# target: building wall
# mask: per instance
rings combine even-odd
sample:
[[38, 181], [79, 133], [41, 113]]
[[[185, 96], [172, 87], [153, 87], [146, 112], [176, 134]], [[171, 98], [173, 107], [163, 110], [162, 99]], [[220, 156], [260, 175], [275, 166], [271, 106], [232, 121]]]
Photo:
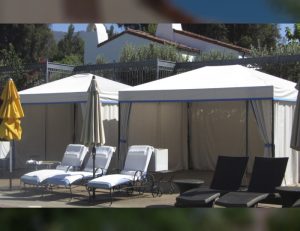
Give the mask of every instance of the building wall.
[[[129, 34], [125, 33], [119, 37], [104, 44], [101, 47], [97, 48], [97, 54], [95, 57], [95, 62], [96, 60], [97, 55], [99, 55], [105, 57], [108, 63], [116, 61], [117, 62], [119, 61], [122, 51], [123, 47], [128, 44], [131, 44], [135, 46], [146, 46], [153, 42], [153, 41], [136, 36]], [[191, 55], [190, 53], [186, 52], [180, 52], [184, 55]], [[156, 44], [160, 45], [162, 44], [158, 43]]]
[[237, 56], [242, 56], [243, 54], [235, 50], [221, 46], [201, 40], [197, 39], [184, 35], [176, 33], [174, 33], [174, 41], [191, 47], [201, 50], [201, 52], [205, 52], [218, 51], [224, 53], [233, 54]]
[[81, 32], [79, 33], [80, 37], [84, 40], [84, 64], [95, 64], [97, 53], [97, 46], [98, 42], [97, 33], [95, 32]]

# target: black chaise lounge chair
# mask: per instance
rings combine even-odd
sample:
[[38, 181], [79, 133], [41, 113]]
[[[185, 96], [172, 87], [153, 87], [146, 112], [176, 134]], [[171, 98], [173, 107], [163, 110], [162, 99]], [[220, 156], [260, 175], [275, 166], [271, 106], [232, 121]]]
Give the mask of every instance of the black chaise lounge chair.
[[291, 207], [295, 208], [299, 208], [300, 206], [300, 198], [297, 200], [296, 201]]
[[272, 158], [256, 157], [254, 164], [251, 179], [247, 191], [231, 192], [224, 195], [218, 199], [215, 203], [216, 205], [224, 207], [255, 207], [260, 202], [267, 199], [272, 196], [276, 191], [276, 187], [280, 186], [284, 177], [285, 172], [288, 160], [288, 157], [278, 158]]
[[213, 203], [219, 196], [231, 191], [238, 190], [240, 186], [248, 161], [248, 157], [239, 157], [219, 156], [212, 181], [210, 187], [201, 187], [194, 189], [189, 190], [183, 193], [176, 198], [175, 207], [212, 207]]

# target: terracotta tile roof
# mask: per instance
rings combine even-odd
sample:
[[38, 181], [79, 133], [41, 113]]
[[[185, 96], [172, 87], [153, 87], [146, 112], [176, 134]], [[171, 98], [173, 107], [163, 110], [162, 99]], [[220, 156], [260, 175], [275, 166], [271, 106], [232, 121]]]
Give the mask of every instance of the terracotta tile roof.
[[237, 51], [246, 53], [250, 53], [250, 50], [246, 48], [241, 47], [236, 45], [224, 42], [214, 39], [201, 35], [186, 31], [184, 31], [173, 29], [174, 32], [179, 34], [186, 35], [186, 36], [201, 40], [215, 44], [221, 46], [232, 49]]
[[[126, 33], [134, 35], [143, 38], [151, 40], [151, 41], [163, 44], [172, 45], [178, 48], [178, 49], [185, 50], [191, 52], [199, 53], [201, 51], [198, 49], [187, 46], [183, 44], [177, 43], [170, 40], [165, 39], [157, 37], [146, 32], [135, 30], [129, 28], [129, 29], [126, 30], [118, 34], [99, 44], [98, 45], [97, 47], [100, 47], [112, 40], [113, 40], [121, 36]], [[178, 30], [173, 29], [174, 32], [180, 34], [197, 39], [211, 43], [231, 49], [244, 53], [250, 53], [250, 50], [239, 46], [224, 42], [214, 39], [201, 35], [196, 34], [191, 32]]]
[[190, 52], [198, 53], [201, 51], [198, 49], [194, 48], [178, 43], [172, 41], [157, 37], [148, 33], [142, 31], [130, 29], [128, 29], [118, 34], [99, 44], [98, 45], [97, 47], [100, 47], [112, 40], [113, 40], [121, 36], [126, 33], [129, 34], [130, 34], [143, 38], [148, 39], [154, 42], [160, 43], [161, 44], [165, 44], [174, 46], [181, 50], [189, 51]]

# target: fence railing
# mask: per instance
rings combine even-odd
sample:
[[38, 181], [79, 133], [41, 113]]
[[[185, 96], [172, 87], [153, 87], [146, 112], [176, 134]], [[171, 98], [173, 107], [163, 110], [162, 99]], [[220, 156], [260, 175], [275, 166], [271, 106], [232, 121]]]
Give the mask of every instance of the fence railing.
[[151, 81], [169, 76], [174, 73], [174, 68], [176, 64], [173, 62], [161, 60], [151, 60], [147, 61], [138, 62], [118, 63], [100, 64], [92, 65], [88, 65], [78, 66], [74, 68], [74, 73], [90, 73], [101, 76], [116, 81], [133, 86]]
[[[90, 65], [74, 66], [48, 62], [36, 64], [30, 64], [24, 65], [24, 71], [22, 80], [19, 85], [18, 89], [21, 90], [42, 84], [43, 83], [48, 82], [69, 76], [73, 74], [82, 73], [91, 73], [97, 75], [116, 81], [133, 86], [159, 79], [205, 66], [226, 65], [232, 65], [237, 64], [241, 65], [264, 66], [268, 66], [268, 64], [280, 64], [279, 66], [286, 64], [292, 65], [300, 62], [300, 55], [289, 55], [287, 56], [278, 56], [266, 57], [250, 58], [227, 60], [218, 60], [210, 61], [192, 62], [178, 63], [162, 60], [153, 60], [137, 62], [100, 64]], [[0, 68], [0, 92], [8, 78], [14, 73], [14, 69], [11, 67], [5, 66]], [[297, 77], [290, 79], [295, 81]], [[270, 70], [266, 69], [267, 73]]]
[[[43, 63], [31, 64], [24, 64], [22, 78], [15, 80], [18, 88], [18, 90], [22, 90], [45, 83], [51, 81], [68, 76], [72, 74], [74, 69], [74, 66], [67, 65], [47, 62]], [[1, 92], [8, 78], [12, 78], [14, 71], [13, 67], [7, 66], [2, 66], [0, 69], [0, 90]]]

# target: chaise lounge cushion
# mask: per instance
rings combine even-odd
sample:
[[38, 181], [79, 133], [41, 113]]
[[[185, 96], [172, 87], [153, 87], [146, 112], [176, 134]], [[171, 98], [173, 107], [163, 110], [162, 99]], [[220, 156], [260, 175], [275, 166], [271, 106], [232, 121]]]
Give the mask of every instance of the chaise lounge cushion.
[[120, 174], [111, 174], [96, 178], [88, 182], [87, 187], [91, 188], [110, 189], [114, 187], [132, 183], [133, 181], [141, 179], [142, 176], [146, 174], [152, 153], [153, 153], [154, 149], [153, 147], [146, 145], [134, 145], [129, 148], [126, 158], [124, 167]]
[[46, 179], [53, 176], [66, 173], [68, 171], [73, 170], [80, 167], [88, 151], [88, 148], [83, 145], [79, 144], [69, 144], [67, 147], [62, 160], [61, 165], [59, 165], [54, 169], [44, 169], [31, 172], [27, 173], [22, 176], [21, 175], [20, 181], [24, 183], [24, 184], [37, 185], [46, 184]]
[[117, 186], [127, 184], [133, 181], [134, 180], [134, 176], [133, 175], [115, 174], [110, 174], [112, 175], [101, 176], [103, 177], [96, 178], [88, 182], [88, 187], [95, 188], [109, 189]]
[[245, 207], [251, 207], [261, 201], [267, 198], [269, 194], [267, 193], [244, 192], [231, 192], [226, 194], [221, 197], [222, 198], [221, 200], [217, 200], [216, 204], [220, 206], [229, 207], [236, 207], [240, 208]]
[[187, 191], [178, 196], [176, 199], [175, 207], [211, 207], [216, 199], [220, 196], [229, 191], [233, 190], [237, 190], [240, 186], [248, 161], [248, 157], [242, 156], [238, 157], [226, 156], [219, 156], [212, 181], [209, 187], [203, 187], [203, 186], [193, 189]]
[[[82, 182], [82, 180], [88, 180], [93, 178], [93, 164], [92, 155], [91, 155], [84, 169], [84, 171], [78, 171], [68, 172], [50, 177], [47, 179], [47, 183], [53, 185], [62, 185], [66, 187], [70, 186], [70, 185]], [[96, 148], [95, 164], [95, 168], [97, 169], [95, 173], [96, 177], [99, 176], [105, 175], [111, 161], [112, 156], [115, 151], [115, 148], [110, 146], [100, 146]]]

